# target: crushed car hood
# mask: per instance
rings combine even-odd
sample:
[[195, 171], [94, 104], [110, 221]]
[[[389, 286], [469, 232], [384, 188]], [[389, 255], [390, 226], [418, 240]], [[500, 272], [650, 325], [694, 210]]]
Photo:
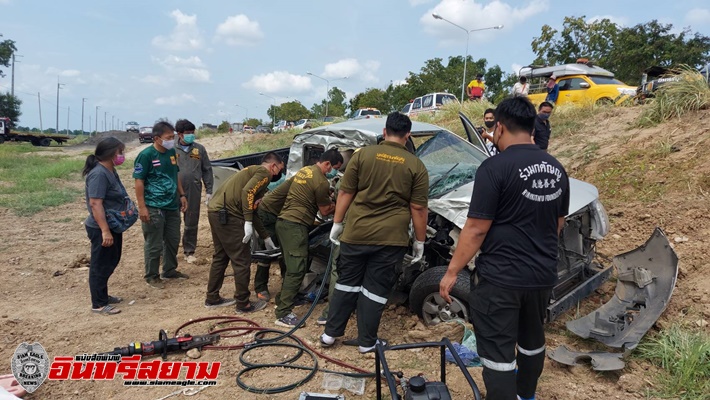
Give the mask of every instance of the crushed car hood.
[[[470, 202], [473, 190], [474, 182], [470, 182], [436, 199], [429, 199], [429, 209], [435, 212], [453, 223], [458, 227], [462, 229], [466, 221]], [[598, 198], [598, 191], [596, 187], [588, 183], [570, 178], [570, 201], [569, 214], [572, 215]]]

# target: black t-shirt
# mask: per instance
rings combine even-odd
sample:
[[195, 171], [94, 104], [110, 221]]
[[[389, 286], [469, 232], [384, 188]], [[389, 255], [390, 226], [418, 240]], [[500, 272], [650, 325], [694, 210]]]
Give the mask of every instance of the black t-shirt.
[[534, 130], [534, 135], [535, 143], [543, 150], [547, 150], [551, 133], [550, 125], [548, 120], [540, 118], [538, 114], [535, 119]]
[[557, 280], [558, 237], [557, 233], [558, 217], [567, 216], [569, 207], [569, 181], [565, 170], [557, 160], [533, 144], [512, 145], [499, 154], [484, 161], [477, 171], [468, 217], [494, 221], [481, 246], [481, 252], [476, 262], [477, 271], [483, 279], [503, 287], [515, 289], [539, 289], [552, 288]]

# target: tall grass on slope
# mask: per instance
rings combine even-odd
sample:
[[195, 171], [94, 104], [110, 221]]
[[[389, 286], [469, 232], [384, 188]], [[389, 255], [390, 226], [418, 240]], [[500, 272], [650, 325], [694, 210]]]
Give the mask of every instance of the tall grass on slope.
[[702, 74], [701, 74], [689, 67], [684, 67], [680, 69], [679, 80], [675, 81], [670, 81], [659, 87], [654, 98], [650, 99], [648, 103], [643, 110], [636, 123], [637, 127], [647, 127], [654, 126], [664, 121], [683, 116], [687, 113], [710, 108], [710, 87]]
[[661, 331], [656, 337], [646, 341], [639, 348], [639, 356], [648, 360], [662, 370], [656, 380], [661, 384], [655, 386], [655, 395], [664, 398], [699, 399], [706, 399], [710, 397], [710, 335], [701, 331], [693, 331], [674, 324], [668, 329]]

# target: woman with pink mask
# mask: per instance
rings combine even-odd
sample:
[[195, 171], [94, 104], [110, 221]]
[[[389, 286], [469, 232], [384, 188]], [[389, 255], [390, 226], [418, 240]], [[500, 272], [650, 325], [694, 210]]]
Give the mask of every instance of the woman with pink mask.
[[89, 285], [93, 313], [105, 315], [115, 315], [121, 311], [113, 305], [123, 301], [120, 297], [109, 296], [107, 282], [120, 261], [122, 249], [122, 233], [116, 233], [109, 228], [106, 215], [106, 210], [120, 210], [125, 207], [127, 193], [114, 167], [120, 165], [125, 161], [124, 151], [125, 145], [113, 136], [100, 141], [97, 145], [94, 153], [87, 157], [82, 173], [85, 178], [86, 203], [89, 214], [85, 222], [86, 231], [91, 243], [91, 257], [89, 273]]

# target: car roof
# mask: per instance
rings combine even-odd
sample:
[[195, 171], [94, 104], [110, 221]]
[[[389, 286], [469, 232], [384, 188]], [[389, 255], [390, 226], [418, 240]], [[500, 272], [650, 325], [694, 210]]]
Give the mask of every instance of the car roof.
[[552, 66], [539, 67], [531, 65], [521, 68], [520, 72], [520, 76], [533, 77], [548, 77], [554, 74], [557, 78], [572, 75], [586, 75], [599, 76], [614, 77], [613, 73], [596, 65], [581, 63], [574, 63]]
[[[335, 123], [330, 125], [326, 125], [310, 129], [296, 136], [307, 134], [324, 134], [329, 133], [347, 136], [355, 131], [365, 136], [372, 138], [376, 138], [382, 135], [386, 120], [385, 118], [367, 118], [369, 119], [348, 120], [344, 122]], [[432, 124], [416, 121], [412, 121], [412, 127], [411, 132], [413, 136], [435, 133], [444, 130], [444, 128]]]

